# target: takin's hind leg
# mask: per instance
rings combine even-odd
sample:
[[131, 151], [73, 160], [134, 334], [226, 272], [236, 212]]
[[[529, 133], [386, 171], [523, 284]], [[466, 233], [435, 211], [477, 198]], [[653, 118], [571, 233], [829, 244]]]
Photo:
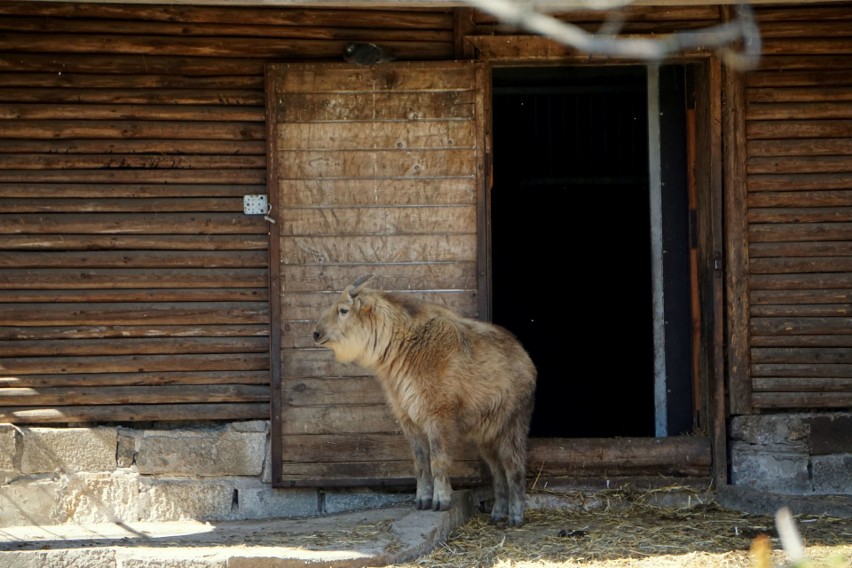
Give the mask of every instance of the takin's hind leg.
[[508, 487], [508, 524], [512, 527], [520, 527], [524, 521], [525, 500], [526, 466], [527, 455], [526, 446], [526, 438], [517, 436], [513, 441], [510, 437], [499, 449], [500, 463], [503, 468]]
[[494, 503], [491, 510], [490, 519], [491, 523], [497, 523], [505, 520], [508, 515], [509, 492], [507, 479], [505, 470], [499, 460], [497, 453], [493, 448], [487, 447], [482, 447], [481, 452], [482, 456], [489, 468], [492, 476], [494, 496]]

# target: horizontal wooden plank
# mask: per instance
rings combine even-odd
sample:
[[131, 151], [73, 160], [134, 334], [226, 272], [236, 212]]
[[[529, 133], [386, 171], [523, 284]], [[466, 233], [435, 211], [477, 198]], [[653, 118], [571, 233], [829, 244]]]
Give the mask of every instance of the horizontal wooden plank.
[[77, 138], [94, 139], [199, 139], [222, 140], [265, 140], [265, 128], [262, 122], [241, 122], [138, 120], [116, 121], [75, 119], [59, 120], [19, 119], [17, 120], [0, 120], [0, 139], [48, 139], [52, 140]]
[[171, 354], [166, 355], [95, 356], [79, 357], [40, 357], [4, 358], [2, 372], [3, 376], [58, 374], [118, 373], [180, 371], [212, 371], [245, 370], [250, 371], [265, 370], [269, 369], [269, 356], [264, 354]]
[[148, 386], [114, 386], [35, 388], [0, 388], [0, 407], [29, 406], [42, 406], [46, 407], [67, 406], [103, 405], [214, 403], [221, 402], [236, 403], [259, 402], [268, 402], [270, 397], [270, 388], [266, 385], [158, 385], [155, 389]]
[[112, 338], [74, 339], [12, 340], [0, 341], [0, 351], [7, 357], [71, 356], [86, 357], [91, 355], [104, 356], [108, 355], [222, 353], [268, 353], [269, 341], [267, 337], [247, 337], [231, 336], [221, 338], [199, 337], [127, 338]]
[[211, 324], [208, 320], [196, 325], [158, 325], [154, 324], [144, 325], [96, 325], [86, 326], [82, 325], [60, 326], [0, 326], [0, 341], [54, 340], [59, 339], [160, 338], [261, 337], [269, 337], [269, 324]]
[[301, 434], [392, 434], [402, 432], [386, 404], [364, 405], [347, 404], [338, 406], [286, 407], [282, 410], [281, 430], [284, 435]]
[[803, 257], [781, 258], [752, 258], [749, 262], [749, 271], [754, 274], [787, 274], [810, 273], [852, 272], [852, 256], [844, 257]]
[[194, 404], [134, 405], [73, 406], [47, 408], [21, 407], [0, 407], [0, 422], [19, 424], [75, 423], [90, 422], [184, 421], [193, 422], [211, 420], [236, 420], [269, 419], [269, 403], [242, 403]]
[[386, 404], [385, 396], [377, 379], [373, 377], [365, 377], [320, 378], [283, 378], [281, 384], [282, 400], [286, 405], [287, 420], [292, 420], [294, 415], [289, 414], [293, 407], [305, 407], [339, 405], [379, 405]]
[[767, 275], [756, 274], [749, 278], [751, 290], [808, 290], [831, 289], [847, 289], [852, 288], [852, 274], [844, 273], [829, 273], [825, 274]]
[[852, 393], [852, 378], [828, 378], [824, 379], [808, 377], [788, 377], [780, 378], [762, 377], [753, 380], [753, 388], [755, 392], [839, 392]]
[[75, 100], [75, 104], [61, 103], [44, 104], [32, 103], [9, 103], [0, 108], [0, 122], [7, 120], [51, 120], [60, 119], [89, 120], [119, 120], [124, 121], [147, 120], [158, 120], [188, 122], [196, 121], [237, 122], [264, 122], [265, 116], [263, 105], [254, 106], [217, 104], [213, 105], [171, 104], [166, 105], [148, 104], [99, 104], [93, 103], [81, 105]]
[[37, 154], [15, 154], [4, 154], [0, 164], [0, 168], [15, 170], [52, 170], [56, 169], [75, 170], [85, 170], [101, 168], [108, 169], [169, 169], [214, 170], [248, 168], [261, 169], [266, 167], [266, 156], [163, 155], [119, 154], [115, 153], [103, 154], [75, 154], [71, 155]]
[[0, 242], [0, 250], [32, 250], [45, 251], [53, 249], [66, 250], [138, 250], [142, 249], [157, 250], [265, 250], [268, 246], [268, 236], [263, 234], [247, 235], [121, 235], [117, 234], [101, 235], [70, 235], [57, 234], [53, 235], [4, 235]]
[[241, 213], [221, 213], [200, 212], [196, 213], [152, 213], [147, 215], [131, 214], [0, 214], [0, 234], [131, 234], [135, 233], [148, 234], [154, 233], [165, 234], [257, 234], [266, 232], [266, 222], [261, 216], [247, 215]]
[[852, 155], [848, 156], [796, 156], [774, 157], [751, 157], [747, 159], [746, 169], [749, 174], [759, 174], [766, 173], [770, 174], [785, 173], [821, 173], [852, 172]]
[[151, 372], [105, 373], [98, 372], [75, 374], [45, 374], [8, 376], [0, 375], [0, 387], [29, 388], [54, 388], [122, 386], [144, 386], [149, 389], [161, 385], [222, 385], [244, 384], [265, 385], [268, 389], [272, 378], [268, 370], [247, 370], [239, 369], [228, 371], [169, 371]]
[[852, 40], [848, 35], [843, 37], [814, 37], [792, 38], [769, 38], [762, 41], [762, 53], [768, 56], [777, 55], [810, 55], [816, 53], [824, 54], [847, 55], [852, 54]]
[[749, 301], [751, 305], [766, 304], [818, 304], [849, 303], [852, 299], [852, 289], [821, 289], [787, 290], [750, 290]]
[[467, 235], [422, 235], [359, 236], [289, 237], [281, 239], [281, 261], [286, 264], [345, 264], [434, 262], [474, 262], [476, 258], [476, 234], [471, 233]]
[[188, 169], [172, 169], [168, 168], [148, 169], [97, 168], [92, 169], [58, 170], [0, 170], [0, 183], [13, 184], [29, 183], [40, 184], [50, 184], [64, 181], [73, 184], [89, 183], [98, 184], [186, 184], [241, 184], [253, 187], [266, 182], [266, 168], [246, 168], [194, 170]]
[[289, 208], [314, 205], [337, 206], [382, 206], [425, 205], [436, 203], [459, 205], [476, 203], [476, 180], [470, 176], [462, 178], [428, 178], [364, 179], [329, 179], [301, 180], [283, 179], [279, 181], [280, 194], [279, 198], [282, 212], [286, 212]]
[[[746, 74], [745, 81], [747, 88], [747, 96], [750, 91], [759, 88], [767, 90], [772, 90], [777, 87], [784, 88], [778, 90], [786, 90], [790, 88], [815, 88], [819, 90], [830, 88], [844, 89], [852, 85], [848, 68], [840, 67], [825, 69], [826, 65], [831, 65], [831, 59], [838, 60], [830, 56], [818, 56], [809, 58], [805, 58], [810, 64], [801, 65], [803, 57], [786, 58], [788, 61], [778, 61], [779, 66], [774, 69], [762, 71], [758, 70]], [[795, 64], [791, 67], [783, 68], [784, 64]], [[772, 60], [786, 59], [773, 56]]]
[[768, 208], [750, 207], [747, 216], [748, 223], [835, 223], [852, 221], [852, 206], [848, 207], [786, 207]]
[[360, 150], [367, 149], [378, 150], [472, 148], [476, 145], [474, 121], [422, 120], [399, 122], [355, 122], [331, 125], [313, 122], [305, 123], [288, 123], [277, 125], [276, 132], [275, 149], [279, 151], [308, 149], [315, 150]]
[[471, 90], [441, 90], [416, 92], [404, 91], [361, 93], [347, 93], [336, 91], [332, 93], [281, 93], [274, 118], [277, 123], [298, 123], [400, 121], [404, 124], [424, 120], [459, 120], [470, 121], [475, 115], [475, 93]]
[[20, 198], [26, 201], [42, 202], [46, 205], [50, 202], [62, 203], [67, 199], [72, 206], [77, 203], [84, 204], [82, 211], [86, 211], [85, 206], [93, 206], [99, 202], [109, 204], [129, 206], [130, 202], [141, 202], [134, 211], [148, 203], [146, 199], [159, 199], [176, 198], [189, 200], [210, 197], [220, 200], [231, 208], [236, 200], [241, 201], [244, 194], [267, 194], [267, 187], [263, 184], [249, 186], [241, 184], [204, 183], [166, 184], [123, 183], [119, 185], [107, 182], [81, 183], [60, 182], [54, 183], [35, 183], [30, 178], [17, 183], [0, 183], [0, 195], [4, 198]]
[[581, 471], [614, 475], [652, 473], [671, 475], [709, 475], [711, 460], [710, 440], [706, 437], [695, 437], [578, 439], [552, 438], [532, 438], [529, 443], [528, 474], [539, 473], [550, 476], [560, 476], [573, 475]]
[[43, 289], [60, 289], [137, 288], [141, 287], [158, 288], [198, 287], [203, 288], [213, 285], [218, 287], [253, 288], [263, 287], [267, 281], [267, 270], [258, 268], [199, 269], [192, 268], [170, 269], [110, 269], [66, 268], [64, 269], [5, 269], [0, 272], [0, 289], [38, 288]]
[[749, 192], [768, 191], [786, 191], [843, 190], [848, 189], [848, 175], [844, 173], [823, 173], [819, 174], [753, 174], [748, 176], [746, 181]]
[[430, 263], [414, 263], [386, 264], [309, 265], [293, 265], [285, 264], [281, 266], [282, 282], [282, 292], [339, 292], [358, 278], [366, 274], [375, 274], [371, 285], [383, 289], [400, 291], [407, 290], [476, 290], [476, 265], [470, 262]]
[[469, 234], [476, 229], [476, 208], [472, 205], [439, 205], [433, 206], [379, 207], [289, 208], [283, 216], [279, 226], [280, 236], [285, 237], [293, 235], [328, 236], [353, 235], [370, 235], [429, 234], [433, 233], [450, 234]]
[[819, 137], [848, 138], [852, 124], [852, 120], [785, 120], [781, 121], [765, 120], [750, 120], [747, 116], [746, 129], [747, 140], [766, 139], [807, 139]]
[[751, 359], [754, 364], [765, 364], [770, 363], [781, 364], [785, 363], [800, 364], [852, 364], [852, 350], [841, 348], [751, 348], [750, 353]]
[[[852, 335], [852, 317], [753, 317], [749, 321], [750, 331], [755, 335], [765, 335], [788, 334], [794, 335], [811, 334], [829, 334]], [[849, 308], [848, 312], [852, 313], [852, 308]]]
[[750, 339], [750, 345], [753, 347], [794, 347], [796, 348], [823, 347], [838, 348], [836, 347], [852, 348], [852, 335], [830, 334], [832, 335], [752, 335]]
[[752, 405], [756, 408], [774, 409], [789, 408], [847, 408], [852, 406], [852, 392], [752, 392]]
[[845, 222], [817, 223], [797, 222], [799, 223], [751, 223], [748, 228], [749, 240], [756, 242], [801, 241], [842, 241], [852, 239], [852, 223]]
[[755, 305], [750, 308], [750, 312], [752, 316], [782, 317], [792, 318], [809, 317], [843, 317], [852, 314], [852, 304], [844, 303], [833, 304], [821, 303], [823, 304], [808, 305], [794, 304], [790, 305], [778, 304], [771, 304]]
[[63, 268], [141, 268], [172, 267], [208, 268], [255, 267], [265, 268], [267, 264], [267, 251], [188, 251], [131, 251], [117, 252], [113, 251], [61, 252], [0, 252], [0, 267], [5, 268]]
[[[698, 476], [709, 475], [711, 460], [709, 439], [700, 437], [676, 438], [565, 439], [531, 439], [527, 467], [528, 477], [543, 475], [550, 477], [575, 476], [581, 474], [632, 475], [647, 474]], [[400, 456], [405, 453], [406, 445], [402, 438], [376, 435], [354, 436], [320, 436], [285, 436], [284, 441], [284, 469], [289, 472], [289, 479], [298, 479], [300, 475], [320, 474], [336, 471], [341, 478], [353, 474], [370, 461], [366, 459], [374, 451], [377, 461], [385, 462], [394, 455]], [[460, 459], [456, 464], [469, 468], [476, 462]], [[310, 467], [312, 463], [324, 464], [321, 467]], [[397, 462], [405, 463], [405, 458], [397, 457]]]
[[806, 364], [798, 363], [760, 363], [762, 364], [751, 364], [751, 372], [753, 377], [804, 377], [827, 378], [847, 378], [852, 376], [852, 365], [848, 364], [816, 364], [810, 363]]
[[852, 242], [838, 241], [813, 241], [809, 242], [784, 242], [754, 243], [749, 245], [749, 255], [751, 259], [761, 258], [784, 257], [847, 257], [852, 256]]
[[[321, 293], [304, 292], [306, 293], [292, 293], [282, 294], [281, 301], [282, 319], [287, 320], [303, 320], [318, 319], [324, 310], [338, 299], [339, 292]], [[450, 290], [446, 291], [431, 291], [421, 292], [417, 291], [405, 292], [408, 296], [436, 303], [462, 314], [469, 315], [475, 312], [476, 301], [475, 290]]]
[[[269, 66], [269, 78], [274, 92], [288, 96], [292, 94], [337, 93], [375, 91], [429, 91], [436, 92], [469, 90], [473, 88], [473, 68], [470, 64], [433, 60], [414, 63], [403, 61], [395, 61], [371, 68], [357, 67], [342, 63], [325, 64], [322, 73], [317, 73], [313, 63], [295, 63], [273, 64]], [[413, 68], [416, 72], [408, 73]]]
[[159, 22], [240, 24], [244, 26], [284, 26], [288, 27], [315, 26], [363, 27], [370, 26], [378, 28], [452, 28], [453, 20], [451, 12], [444, 9], [420, 10], [414, 11], [363, 9], [346, 10], [346, 18], [342, 18], [339, 9], [318, 7], [295, 10], [284, 10], [258, 6], [246, 6], [209, 5], [202, 8], [184, 4], [151, 5], [105, 4], [101, 6], [83, 4], [79, 6], [49, 3], [36, 8], [23, 1], [12, 1], [0, 6], [0, 13], [21, 16], [32, 15], [65, 18], [81, 18], [127, 20], [133, 21], [141, 19]]
[[848, 119], [852, 118], [852, 103], [834, 100], [830, 102], [822, 102], [810, 101], [806, 103], [796, 102], [773, 102], [769, 103], [757, 102], [750, 102], [747, 106], [746, 116], [748, 120], [800, 120]]
[[72, 302], [95, 303], [117, 302], [134, 303], [159, 302], [249, 302], [268, 301], [269, 295], [267, 288], [188, 288], [184, 289], [172, 288], [118, 288], [110, 287], [99, 289], [56, 289], [46, 288], [34, 289], [30, 287], [22, 289], [4, 289], [0, 287], [3, 291], [3, 301], [10, 303], [68, 303]]
[[[204, 212], [243, 212], [243, 196], [232, 198], [222, 197], [198, 198], [174, 198], [168, 199], [132, 197], [127, 198], [87, 199], [3, 198], [0, 202], [0, 213], [124, 213], [128, 212], [141, 213], [166, 212], [170, 213], [185, 212], [195, 213]], [[3, 191], [0, 187], [0, 197]]]
[[[798, 103], [852, 101], [852, 93], [846, 88], [830, 86], [830, 83], [822, 88], [810, 87], [766, 88], [746, 88], [746, 102], [750, 104], [759, 103]], [[749, 115], [752, 119], [757, 117], [751, 113], [756, 108], [749, 105]]]
[[769, 191], [753, 192], [748, 195], [749, 207], [825, 207], [846, 206], [852, 202], [852, 190], [822, 191], [815, 190], [811, 191]]
[[[7, 87], [21, 87], [16, 89], [8, 88], [0, 90], [0, 101], [22, 103], [55, 103], [64, 104], [71, 100], [81, 104], [160, 105], [172, 104], [191, 105], [225, 105], [262, 108], [264, 104], [263, 90], [257, 85], [253, 88], [239, 88], [245, 85], [237, 84], [229, 87], [226, 80], [221, 80], [215, 89], [209, 88], [209, 82], [195, 81], [196, 88], [181, 88], [181, 84], [171, 87], [160, 87], [152, 86], [153, 77], [146, 81], [139, 77], [122, 75], [124, 82], [118, 77], [90, 75], [90, 85], [75, 88], [66, 81], [59, 90], [45, 85], [44, 79], [30, 74], [18, 73], [18, 83], [8, 80], [0, 84]], [[202, 141], [185, 141], [188, 147], [197, 148], [205, 154]], [[255, 143], [236, 143], [257, 150], [249, 153], [262, 153]], [[75, 148], [84, 147], [90, 141], [80, 141], [81, 145], [71, 144]], [[0, 26], [6, 20], [0, 18]], [[214, 142], [213, 149], [219, 145]]]
[[11, 304], [0, 311], [0, 325], [8, 326], [117, 325], [176, 325], [207, 324], [211, 325], [234, 324], [264, 324], [269, 322], [269, 309], [266, 302], [204, 303], [165, 303], [127, 303], [79, 304], [75, 303], [33, 304]]
[[280, 160], [288, 166], [280, 174], [280, 180], [295, 180], [323, 178], [360, 178], [364, 179], [454, 177], [473, 177], [476, 171], [475, 153], [468, 149], [417, 149], [407, 150], [285, 151], [280, 153]]
[[[88, 156], [94, 154], [126, 155], [155, 154], [163, 155], [178, 154], [182, 157], [190, 155], [239, 156], [254, 157], [265, 156], [265, 142], [250, 140], [245, 141], [171, 140], [140, 140], [136, 139], [108, 140], [97, 139], [89, 140], [62, 140], [0, 140], [0, 154], [60, 154]], [[251, 164], [256, 162], [246, 161], [240, 163]]]
[[[89, 87], [120, 87], [146, 88], [155, 87], [232, 88], [236, 86], [263, 89], [263, 73], [266, 62], [263, 58], [251, 55], [240, 57], [197, 57], [144, 54], [92, 53], [85, 54], [57, 52], [47, 54], [17, 52], [14, 57], [0, 59], [0, 71], [26, 71], [29, 76], [24, 86]], [[0, 77], [0, 84], [5, 80], [11, 85], [21, 85], [21, 80], [15, 80], [17, 73], [2, 73]], [[31, 80], [36, 72], [40, 73], [35, 81]], [[63, 74], [57, 73], [56, 68], [63, 69]]]
[[[286, 462], [282, 463], [282, 482], [279, 486], [289, 487], [308, 486], [327, 487], [331, 486], [374, 487], [378, 486], [415, 487], [413, 463], [411, 459], [403, 460], [366, 463]], [[453, 466], [451, 478], [454, 488], [462, 486], [467, 482], [480, 481], [486, 477], [484, 464], [478, 461], [455, 461]]]

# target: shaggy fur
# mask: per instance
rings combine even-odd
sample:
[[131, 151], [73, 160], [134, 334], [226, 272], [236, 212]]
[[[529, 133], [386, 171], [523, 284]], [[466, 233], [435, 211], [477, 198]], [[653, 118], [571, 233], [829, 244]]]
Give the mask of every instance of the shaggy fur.
[[521, 526], [524, 517], [527, 440], [534, 399], [536, 369], [526, 351], [511, 333], [498, 326], [462, 317], [441, 306], [364, 287], [366, 279], [361, 279], [342, 292], [337, 301], [324, 312], [312, 336], [316, 343], [333, 351], [338, 361], [356, 364], [374, 373], [379, 379], [388, 401], [412, 448], [417, 482], [416, 500], [418, 509], [446, 510], [450, 507], [452, 490], [448, 475], [452, 453], [464, 436], [475, 443], [492, 473], [495, 497], [491, 518], [493, 522], [508, 520], [509, 526]]

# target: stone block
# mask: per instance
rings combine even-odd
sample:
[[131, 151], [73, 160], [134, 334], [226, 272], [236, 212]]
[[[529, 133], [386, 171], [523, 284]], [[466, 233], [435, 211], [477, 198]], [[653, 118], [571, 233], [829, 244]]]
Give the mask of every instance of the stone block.
[[229, 425], [230, 429], [236, 432], [258, 432], [269, 433], [270, 424], [269, 421], [257, 420], [252, 421], [246, 421], [234, 422]]
[[812, 455], [847, 454], [852, 452], [852, 414], [846, 413], [826, 416], [815, 416], [809, 420], [810, 426], [810, 450]]
[[796, 449], [805, 450], [810, 430], [809, 423], [800, 415], [777, 414], [773, 415], [760, 415], [738, 416], [731, 419], [730, 436], [732, 440], [738, 441], [760, 446], [791, 446]]
[[262, 470], [267, 436], [265, 432], [236, 432], [229, 429], [217, 429], [213, 430], [193, 430], [147, 431], [142, 437], [136, 457], [136, 466], [140, 473], [151, 475], [157, 474], [205, 476], [259, 476]]
[[204, 521], [211, 520], [232, 520], [238, 517], [238, 508], [235, 498], [235, 486], [227, 480], [182, 479], [161, 479], [140, 477], [140, 521], [173, 521], [191, 519]]
[[410, 503], [413, 510], [414, 506], [414, 493], [383, 493], [366, 490], [362, 491], [357, 490], [349, 491], [341, 490], [326, 492], [323, 497], [323, 512], [328, 514], [397, 505]]
[[837, 454], [829, 456], [815, 456], [811, 458], [811, 467], [813, 483], [815, 493], [824, 494], [852, 495], [852, 453], [846, 454]]
[[808, 471], [809, 460], [806, 452], [763, 451], [743, 442], [733, 442], [731, 446], [731, 477], [732, 485], [786, 494], [797, 494], [813, 491]]
[[106, 548], [95, 550], [90, 549], [83, 551], [72, 548], [62, 550], [36, 551], [6, 551], [0, 554], [0, 568], [113, 568], [117, 566], [115, 549]]
[[60, 472], [65, 473], [84, 472], [110, 472], [116, 469], [117, 429], [103, 427], [101, 428], [21, 428], [22, 451], [21, 456], [21, 473], [43, 473]]
[[99, 473], [91, 474], [81, 473], [68, 475], [62, 478], [62, 489], [58, 504], [61, 514], [70, 521], [80, 523], [135, 522], [139, 519], [139, 497], [140, 489], [137, 474], [109, 474]]
[[0, 486], [0, 527], [27, 525], [46, 525], [64, 522], [68, 519], [60, 513], [57, 507], [60, 491], [60, 484], [52, 480], [28, 480], [24, 482], [17, 482]]
[[276, 489], [265, 484], [258, 483], [238, 487], [239, 517], [245, 519], [291, 518], [315, 516], [319, 514], [318, 497], [317, 491], [313, 489], [290, 488], [286, 489]]
[[122, 468], [129, 468], [134, 464], [137, 448], [137, 439], [136, 432], [131, 430], [121, 429], [119, 431], [116, 455], [117, 467]]
[[7, 424], [0, 424], [0, 472], [12, 472], [17, 470], [15, 460], [17, 453], [17, 449], [16, 438], [17, 432], [15, 427]]

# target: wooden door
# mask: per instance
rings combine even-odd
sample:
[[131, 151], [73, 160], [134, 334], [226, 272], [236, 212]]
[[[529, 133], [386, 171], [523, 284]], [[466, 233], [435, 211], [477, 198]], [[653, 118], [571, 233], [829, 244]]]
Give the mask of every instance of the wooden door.
[[[349, 64], [282, 64], [267, 68], [270, 196], [277, 240], [271, 248], [281, 261], [273, 269], [274, 301], [280, 301], [280, 325], [273, 350], [280, 353], [273, 408], [274, 484], [281, 486], [308, 485], [372, 485], [414, 482], [410, 450], [386, 404], [377, 380], [356, 367], [335, 362], [329, 350], [314, 347], [311, 330], [322, 311], [344, 287], [364, 273], [377, 274], [377, 286], [439, 302], [472, 317], [481, 317], [479, 299], [484, 297], [485, 267], [476, 261], [481, 251], [484, 119], [482, 65], [474, 62], [395, 63], [360, 68]], [[455, 476], [478, 477], [478, 461], [460, 462]]]

